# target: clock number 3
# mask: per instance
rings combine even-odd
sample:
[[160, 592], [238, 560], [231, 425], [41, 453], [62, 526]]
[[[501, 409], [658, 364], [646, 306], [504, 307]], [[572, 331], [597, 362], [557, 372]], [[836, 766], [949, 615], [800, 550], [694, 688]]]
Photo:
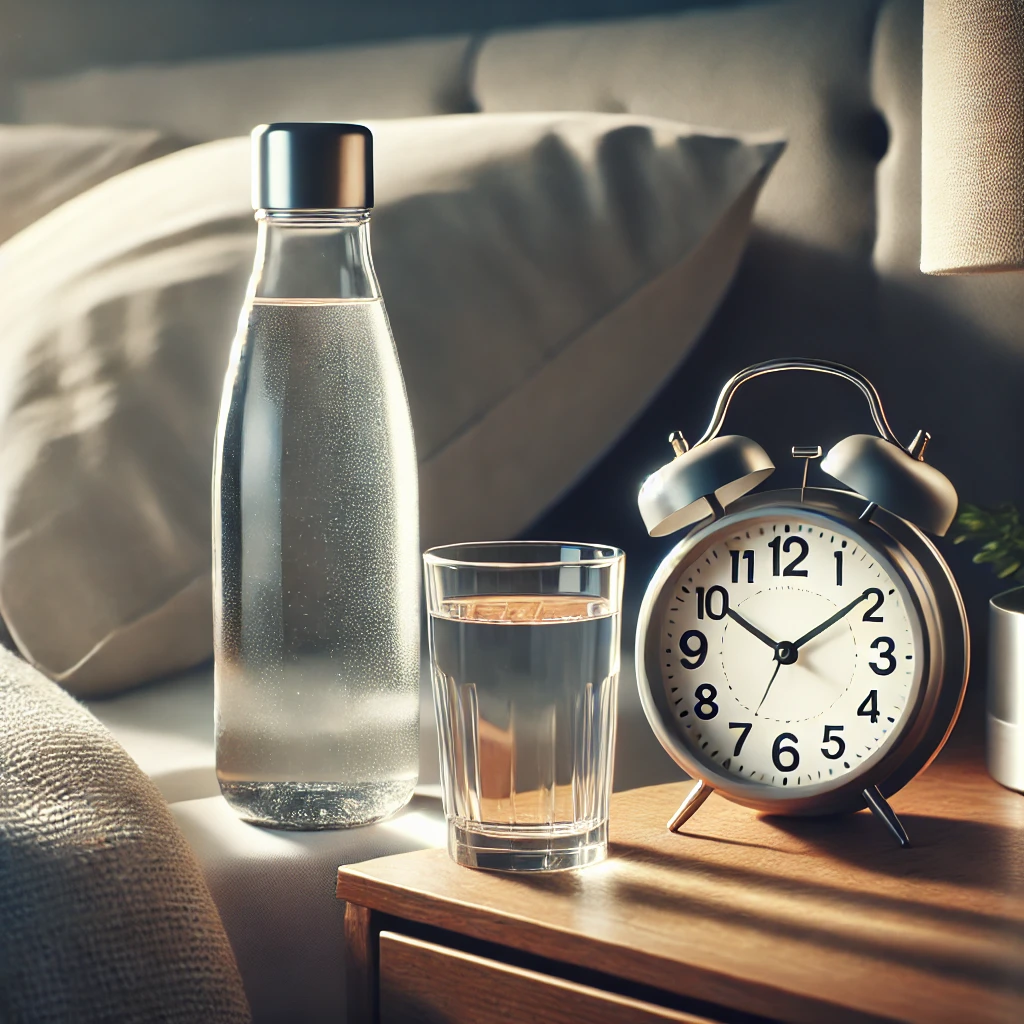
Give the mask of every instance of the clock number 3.
[[896, 668], [897, 662], [893, 654], [896, 645], [892, 638], [885, 636], [880, 636], [871, 643], [870, 647], [878, 652], [877, 656], [880, 663], [868, 662], [875, 675], [886, 676], [892, 674]]

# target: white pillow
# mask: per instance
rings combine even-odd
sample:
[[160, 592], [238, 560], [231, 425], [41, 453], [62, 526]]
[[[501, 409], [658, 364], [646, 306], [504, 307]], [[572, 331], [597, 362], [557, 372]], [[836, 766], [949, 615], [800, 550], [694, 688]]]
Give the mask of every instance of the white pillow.
[[118, 173], [181, 148], [184, 142], [153, 130], [130, 131], [107, 128], [85, 128], [60, 125], [0, 125], [0, 243], [68, 200]]
[[[721, 298], [744, 246], [756, 194], [783, 144], [716, 135], [667, 122], [611, 114], [461, 115], [377, 123], [374, 127], [378, 203], [371, 238], [409, 392], [420, 462], [422, 543], [516, 535], [614, 441], [690, 347]], [[21, 650], [35, 664], [79, 694], [109, 692], [203, 660], [211, 651], [209, 494], [213, 433], [226, 358], [253, 257], [254, 229], [248, 202], [249, 142], [231, 138], [186, 150], [121, 175], [68, 203], [0, 248], [0, 600], [0, 610]]]

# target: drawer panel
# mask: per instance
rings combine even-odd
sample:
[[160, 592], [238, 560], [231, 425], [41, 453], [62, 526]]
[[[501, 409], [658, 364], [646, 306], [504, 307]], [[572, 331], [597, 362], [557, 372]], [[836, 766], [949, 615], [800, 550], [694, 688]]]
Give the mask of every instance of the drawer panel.
[[583, 1019], [589, 1024], [711, 1024], [706, 1019], [672, 1010], [430, 943], [384, 930], [379, 936], [380, 1024], [530, 1024], [576, 1024]]

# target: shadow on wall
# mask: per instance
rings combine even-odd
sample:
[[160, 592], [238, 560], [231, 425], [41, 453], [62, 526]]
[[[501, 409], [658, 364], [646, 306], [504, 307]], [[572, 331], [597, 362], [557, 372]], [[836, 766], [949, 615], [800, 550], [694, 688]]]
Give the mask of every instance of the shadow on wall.
[[[611, 543], [624, 547], [628, 555], [626, 636], [631, 633], [642, 592], [655, 567], [679, 537], [653, 540], [646, 535], [635, 505], [642, 479], [672, 456], [665, 439], [670, 429], [681, 429], [691, 442], [704, 432], [722, 383], [736, 371], [756, 361], [783, 356], [827, 358], [851, 365], [866, 374], [878, 388], [895, 433], [906, 441], [921, 427], [933, 433], [928, 459], [950, 477], [963, 500], [984, 504], [1024, 499], [1024, 430], [1024, 351], [980, 332], [978, 325], [941, 306], [927, 291], [935, 293], [942, 282], [926, 281], [921, 288], [879, 277], [873, 269], [775, 235], [758, 232], [753, 239], [728, 296], [695, 349], [623, 437], [574, 488], [525, 532], [530, 537], [558, 537]], [[825, 450], [847, 434], [874, 430], [863, 398], [844, 381], [787, 373], [745, 385], [731, 406], [725, 431], [750, 435], [765, 447], [777, 467], [768, 487], [798, 486], [802, 467], [790, 455], [791, 445], [821, 444]], [[1002, 588], [985, 567], [971, 565], [969, 553], [942, 539], [938, 544], [957, 576], [967, 604], [974, 644], [974, 680], [982, 679], [987, 598]], [[829, 487], [831, 479], [812, 469], [810, 482]]]

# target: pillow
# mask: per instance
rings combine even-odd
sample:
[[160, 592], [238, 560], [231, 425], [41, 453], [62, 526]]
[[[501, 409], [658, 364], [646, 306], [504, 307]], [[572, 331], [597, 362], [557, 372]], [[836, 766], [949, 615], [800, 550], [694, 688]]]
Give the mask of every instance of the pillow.
[[156, 1021], [189, 1024], [196, 1021], [243, 1024], [251, 1018], [232, 949], [198, 863], [161, 794], [104, 727], [77, 702], [11, 652], [0, 650], [0, 819], [0, 987], [4, 1021]]
[[[783, 144], [717, 135], [662, 121], [613, 114], [446, 116], [376, 124], [377, 203], [372, 236], [376, 261], [408, 388], [420, 463], [422, 543], [514, 536], [564, 491], [612, 443], [691, 346], [724, 292], [744, 246], [756, 194]], [[203, 660], [211, 653], [210, 482], [213, 436], [226, 360], [253, 257], [254, 227], [249, 204], [249, 141], [243, 137], [195, 147], [125, 173], [82, 195], [0, 248], [0, 585], [0, 611], [23, 654], [78, 694], [113, 691]]]
[[184, 143], [153, 130], [131, 131], [102, 128], [77, 128], [53, 125], [24, 126], [0, 125], [0, 243], [68, 200], [120, 172], [181, 148]]

